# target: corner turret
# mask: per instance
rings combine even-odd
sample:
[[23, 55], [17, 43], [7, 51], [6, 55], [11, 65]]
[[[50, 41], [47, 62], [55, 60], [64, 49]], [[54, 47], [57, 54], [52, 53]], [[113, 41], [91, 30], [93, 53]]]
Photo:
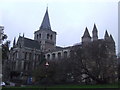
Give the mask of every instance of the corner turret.
[[84, 33], [84, 34], [82, 38], [82, 43], [89, 42], [91, 42], [91, 37], [87, 28], [87, 26]]
[[107, 30], [106, 30], [104, 38], [105, 40], [109, 40], [110, 38], [108, 34]]
[[98, 40], [98, 31], [95, 24], [94, 25], [92, 33], [92, 40], [94, 41]]

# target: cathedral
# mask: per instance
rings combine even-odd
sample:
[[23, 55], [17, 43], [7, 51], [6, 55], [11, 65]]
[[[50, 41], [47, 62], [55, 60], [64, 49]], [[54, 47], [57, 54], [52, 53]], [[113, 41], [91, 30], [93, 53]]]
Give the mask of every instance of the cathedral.
[[[23, 35], [24, 36], [19, 36], [17, 42], [15, 38], [14, 37], [13, 46], [10, 51], [9, 59], [11, 64], [10, 67], [11, 71], [14, 71], [31, 73], [31, 71], [36, 69], [40, 64], [42, 60], [42, 55], [44, 55], [44, 58], [49, 61], [50, 60], [60, 60], [64, 58], [69, 58], [70, 56], [71, 51], [72, 47], [76, 47], [74, 46], [66, 47], [62, 47], [56, 46], [56, 35], [57, 33], [51, 29], [50, 21], [49, 19], [48, 8], [47, 8], [42, 22], [41, 25], [38, 30], [34, 32], [34, 40], [26, 37]], [[90, 36], [89, 31], [86, 26], [85, 31], [81, 39], [83, 41], [78, 43], [80, 44], [78, 45], [89, 45], [89, 43], [92, 43], [98, 41], [104, 41], [108, 42], [109, 46], [110, 44], [112, 48], [112, 54], [115, 54], [115, 43], [113, 38], [111, 34], [110, 36], [107, 31], [107, 29], [105, 33], [104, 38], [105, 39], [99, 39], [98, 36], [98, 31], [96, 26], [95, 23], [92, 32], [92, 36]]]

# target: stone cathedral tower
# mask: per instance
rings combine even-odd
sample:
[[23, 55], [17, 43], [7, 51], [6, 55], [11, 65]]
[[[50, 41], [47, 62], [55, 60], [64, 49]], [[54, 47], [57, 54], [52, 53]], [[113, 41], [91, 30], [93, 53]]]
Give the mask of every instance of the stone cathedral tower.
[[52, 31], [50, 23], [48, 11], [48, 7], [47, 6], [46, 12], [44, 16], [43, 20], [39, 29], [40, 30], [35, 31], [34, 36], [34, 40], [38, 40], [36, 41], [40, 42], [42, 51], [47, 51], [52, 49], [55, 48], [56, 44], [56, 32]]

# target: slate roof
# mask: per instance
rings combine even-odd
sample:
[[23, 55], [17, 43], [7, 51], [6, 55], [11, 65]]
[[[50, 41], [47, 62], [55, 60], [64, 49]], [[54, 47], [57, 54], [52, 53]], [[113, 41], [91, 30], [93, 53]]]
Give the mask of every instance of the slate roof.
[[45, 52], [45, 53], [52, 52], [63, 51], [61, 50], [69, 49], [72, 47], [70, 46], [66, 47], [62, 47], [56, 46], [55, 48]]
[[40, 31], [42, 29], [47, 30], [51, 30], [51, 27], [49, 17], [48, 12], [48, 8], [47, 6], [46, 12], [43, 19], [42, 23], [40, 27]]
[[39, 49], [40, 51], [40, 43], [38, 41], [27, 38], [23, 37], [20, 36], [19, 38], [21, 42], [23, 40], [24, 43], [23, 46], [26, 47], [33, 49]]
[[91, 37], [87, 28], [88, 27], [86, 27], [83, 37]]

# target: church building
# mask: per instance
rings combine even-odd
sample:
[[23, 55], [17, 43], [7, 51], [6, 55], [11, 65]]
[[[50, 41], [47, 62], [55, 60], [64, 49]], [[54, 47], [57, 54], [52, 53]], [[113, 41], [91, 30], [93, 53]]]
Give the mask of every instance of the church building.
[[[56, 46], [56, 32], [52, 30], [50, 23], [49, 15], [48, 12], [48, 8], [47, 8], [42, 22], [41, 25], [38, 30], [34, 32], [34, 39], [32, 39], [28, 38], [23, 35], [24, 36], [19, 36], [17, 42], [15, 37], [14, 39], [13, 44], [13, 46], [10, 51], [9, 59], [11, 63], [11, 68], [10, 66], [11, 71], [15, 71], [31, 73], [31, 71], [37, 68], [40, 64], [42, 60], [42, 56], [44, 53], [44, 57], [49, 61], [50, 60], [61, 60], [61, 59], [70, 57], [70, 53], [73, 46], [69, 47], [62, 47]], [[82, 40], [81, 44], [79, 41], [79, 44], [80, 46], [84, 44], [85, 45], [90, 45], [88, 44], [97, 41], [105, 41], [105, 40], [111, 43], [113, 50], [114, 55], [115, 53], [115, 43], [113, 39], [112, 35], [108, 35], [107, 29], [105, 33], [104, 39], [98, 39], [98, 31], [96, 26], [95, 23], [93, 29], [92, 34], [92, 38], [90, 35], [87, 27], [86, 26], [85, 31], [81, 39], [83, 39]]]

